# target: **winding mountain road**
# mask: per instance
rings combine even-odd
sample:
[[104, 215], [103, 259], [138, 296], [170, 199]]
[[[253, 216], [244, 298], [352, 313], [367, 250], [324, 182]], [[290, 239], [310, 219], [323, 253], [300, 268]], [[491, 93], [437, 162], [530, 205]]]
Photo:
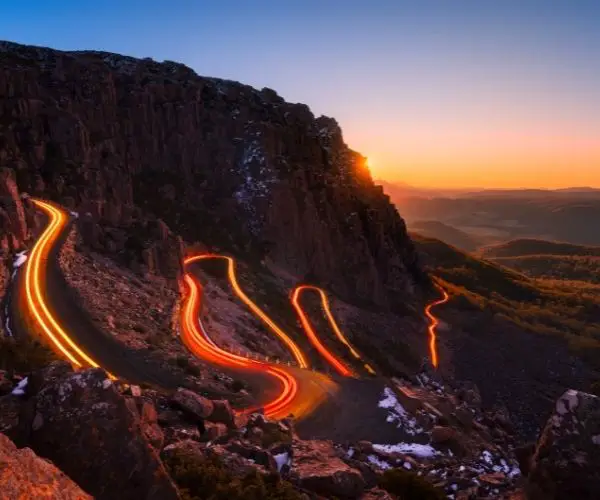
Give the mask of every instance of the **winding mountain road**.
[[46, 340], [59, 356], [64, 357], [76, 368], [102, 367], [111, 375], [134, 383], [147, 383], [167, 389], [183, 385], [184, 380], [165, 368], [159, 360], [146, 357], [141, 352], [130, 349], [95, 325], [85, 310], [79, 305], [80, 301], [66, 281], [59, 264], [59, 252], [69, 233], [73, 217], [68, 212], [54, 204], [39, 200], [32, 200], [37, 208], [46, 215], [48, 222], [33, 246], [26, 263], [19, 271], [14, 282], [9, 309], [13, 333], [16, 337], [35, 336]]
[[442, 298], [433, 302], [428, 304], [425, 309], [425, 315], [430, 319], [430, 324], [428, 328], [429, 338], [429, 347], [431, 360], [433, 367], [437, 369], [439, 364], [437, 345], [437, 327], [439, 326], [440, 322], [436, 316], [431, 312], [434, 307], [446, 303], [449, 299], [449, 295], [440, 285], [436, 283], [436, 287], [442, 294]]
[[[311, 343], [339, 375], [332, 377], [308, 369], [307, 357], [288, 335], [244, 293], [237, 280], [234, 261], [231, 257], [202, 253], [185, 259], [185, 295], [181, 313], [182, 341], [193, 354], [253, 383], [258, 388], [256, 405], [240, 411], [249, 412], [262, 408], [269, 417], [281, 418], [290, 414], [313, 423], [311, 434], [339, 432], [341, 436], [353, 435], [360, 439], [368, 439], [370, 434], [352, 419], [342, 424], [333, 416], [351, 406], [356, 417], [363, 412], [365, 420], [372, 418], [384, 380], [363, 380], [355, 378], [351, 369], [328, 350], [319, 338], [300, 302], [301, 293], [310, 291], [318, 293], [324, 314], [338, 341], [346, 347], [354, 358], [362, 362], [369, 373], [375, 373], [348, 341], [334, 318], [325, 291], [312, 285], [300, 285], [291, 292], [292, 304]], [[73, 291], [67, 284], [59, 264], [59, 252], [69, 233], [72, 219], [68, 212], [54, 204], [40, 200], [33, 200], [37, 208], [46, 215], [48, 222], [32, 248], [24, 270], [19, 272], [15, 281], [10, 306], [11, 323], [17, 335], [36, 335], [46, 339], [56, 352], [67, 359], [77, 368], [101, 367], [111, 375], [135, 383], [148, 383], [168, 389], [184, 385], [184, 381], [165, 368], [159, 360], [148, 359], [139, 351], [132, 350], [95, 326]], [[210, 259], [221, 259], [227, 262], [227, 276], [235, 294], [281, 341], [289, 350], [297, 366], [289, 366], [251, 359], [222, 349], [210, 338], [201, 321], [202, 286], [190, 267]], [[438, 356], [435, 347], [435, 328], [439, 323], [430, 309], [449, 300], [447, 293], [442, 290], [445, 297], [428, 305], [425, 312], [432, 321], [429, 330], [433, 365], [437, 367]], [[391, 436], [395, 432], [391, 427], [385, 431]], [[365, 405], [356, 405], [358, 396]]]
[[300, 302], [300, 297], [303, 292], [310, 291], [315, 292], [319, 295], [322, 309], [328, 322], [336, 337], [349, 351], [354, 358], [362, 363], [367, 372], [374, 375], [375, 371], [369, 364], [364, 362], [356, 349], [352, 346], [343, 333], [337, 323], [332, 313], [327, 296], [323, 289], [312, 285], [300, 285], [293, 290], [291, 298], [292, 304], [299, 318], [303, 328], [312, 344], [328, 363], [342, 376], [353, 376], [352, 370], [328, 350], [320, 340]]
[[[259, 394], [260, 404], [255, 407], [244, 409], [244, 413], [251, 413], [261, 407], [267, 416], [275, 418], [282, 418], [292, 413], [296, 418], [301, 418], [314, 410], [326, 399], [334, 396], [337, 390], [337, 384], [326, 376], [306, 369], [273, 364], [244, 357], [227, 351], [217, 346], [207, 333], [200, 319], [202, 288], [192, 273], [186, 272], [184, 279], [187, 291], [181, 313], [182, 334], [181, 338], [190, 351], [200, 358], [215, 364], [224, 369], [246, 378], [260, 379], [262, 374], [262, 390]], [[261, 316], [271, 328], [277, 328], [280, 337], [285, 343], [294, 347], [300, 361], [305, 362], [305, 358], [290, 338], [261, 310], [245, 295], [237, 283], [232, 258], [204, 254], [186, 259], [186, 267], [195, 262], [222, 257], [228, 261], [230, 282], [239, 296], [245, 297], [244, 302], [254, 311], [259, 311]], [[280, 382], [280, 390], [274, 397], [272, 389], [272, 381]]]

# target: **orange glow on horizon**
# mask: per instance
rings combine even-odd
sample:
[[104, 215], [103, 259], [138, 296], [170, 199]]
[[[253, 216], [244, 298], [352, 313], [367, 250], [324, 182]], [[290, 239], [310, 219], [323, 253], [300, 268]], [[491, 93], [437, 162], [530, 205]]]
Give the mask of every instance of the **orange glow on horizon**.
[[358, 151], [368, 151], [378, 161], [368, 160], [368, 166], [374, 178], [392, 182], [399, 182], [422, 188], [499, 188], [517, 189], [522, 188], [557, 189], [578, 186], [600, 187], [600, 133], [586, 131], [518, 127], [507, 123], [503, 129], [489, 130], [484, 127], [460, 128], [460, 123], [454, 126], [447, 124], [446, 128], [421, 125], [414, 128], [408, 126], [394, 127], [379, 133], [379, 129], [388, 125], [372, 123], [370, 131], [362, 127], [350, 128], [348, 143]]

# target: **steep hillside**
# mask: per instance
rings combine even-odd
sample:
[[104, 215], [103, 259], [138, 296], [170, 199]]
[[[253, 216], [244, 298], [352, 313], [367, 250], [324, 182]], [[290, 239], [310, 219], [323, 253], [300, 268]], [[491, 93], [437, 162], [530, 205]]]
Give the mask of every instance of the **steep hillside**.
[[[531, 277], [553, 280], [578, 281], [596, 284], [600, 284], [600, 247], [575, 245], [567, 243], [530, 239], [519, 239], [500, 244], [483, 247], [479, 252], [482, 256], [502, 265], [523, 273]], [[573, 288], [578, 284], [571, 284]]]
[[[65, 52], [4, 42], [0, 43], [0, 82], [2, 131], [0, 137], [0, 157], [4, 165], [15, 171], [20, 189], [67, 204], [91, 218], [86, 239], [94, 248], [128, 261], [141, 260], [140, 264], [163, 274], [177, 274], [179, 243], [168, 236], [168, 227], [190, 243], [199, 241], [256, 259], [267, 259], [300, 277], [324, 284], [343, 297], [382, 307], [400, 307], [415, 296], [415, 284], [426, 279], [417, 265], [415, 252], [401, 217], [380, 187], [374, 185], [362, 156], [346, 147], [339, 125], [332, 118], [314, 116], [306, 105], [287, 103], [271, 89], [258, 90], [238, 83], [199, 76], [186, 66], [168, 61], [162, 63], [100, 52]], [[157, 239], [164, 243], [157, 250], [149, 243]]]
[[496, 263], [466, 253], [441, 241], [412, 234], [413, 238], [425, 265], [451, 295], [451, 301], [438, 312], [448, 326], [440, 335], [442, 343], [451, 354], [442, 357], [442, 369], [451, 371], [460, 379], [470, 379], [480, 387], [486, 403], [506, 405], [515, 418], [519, 434], [526, 438], [532, 437], [547, 414], [549, 401], [569, 387], [587, 389], [598, 376], [600, 353], [600, 287], [588, 283], [553, 280], [534, 279]]

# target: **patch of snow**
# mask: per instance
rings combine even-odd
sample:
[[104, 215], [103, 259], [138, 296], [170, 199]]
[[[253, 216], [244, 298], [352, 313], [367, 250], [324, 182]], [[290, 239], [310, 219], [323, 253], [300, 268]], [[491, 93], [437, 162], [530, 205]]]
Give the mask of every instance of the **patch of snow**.
[[453, 484], [449, 487], [454, 491], [457, 491], [458, 487], [457, 484]]
[[21, 252], [17, 253], [14, 261], [13, 262], [13, 268], [15, 269], [21, 267], [27, 260], [26, 250]]
[[374, 444], [372, 449], [387, 453], [392, 453], [396, 452], [410, 454], [423, 458], [427, 457], [431, 457], [439, 454], [439, 452], [429, 445], [425, 444], [411, 443], [400, 443], [395, 445], [379, 444]]
[[352, 458], [354, 456], [355, 450], [353, 448], [349, 448], [346, 455], [348, 459], [349, 458]]
[[266, 156], [259, 139], [262, 134], [260, 130], [248, 130], [248, 126], [253, 122], [247, 122], [246, 127], [248, 137], [240, 160], [236, 169], [241, 176], [242, 182], [234, 194], [235, 199], [248, 215], [248, 226], [251, 232], [255, 235], [259, 233], [263, 222], [260, 217], [256, 212], [256, 200], [267, 199], [271, 190], [270, 186], [277, 181], [273, 172], [267, 162]]
[[11, 394], [17, 396], [21, 396], [25, 394], [25, 390], [27, 386], [28, 382], [28, 378], [26, 377], [22, 379], [12, 391]]
[[283, 453], [273, 455], [274, 458], [277, 465], [277, 470], [279, 473], [284, 465], [291, 466], [291, 458], [289, 454], [287, 452], [283, 452]]
[[600, 445], [600, 435], [594, 435], [596, 436], [592, 436], [592, 443], [596, 445]]
[[102, 388], [104, 389], [108, 389], [112, 384], [112, 380], [111, 380], [107, 378], [102, 383]]
[[392, 389], [385, 387], [383, 394], [383, 399], [378, 402], [378, 407], [389, 411], [386, 420], [387, 422], [396, 424], [398, 428], [402, 428], [407, 434], [412, 435], [423, 432], [423, 429], [418, 424], [415, 418], [409, 415], [405, 408], [403, 406], [398, 400]]
[[403, 465], [403, 466], [405, 469], [410, 470], [412, 469], [412, 465], [408, 462], [404, 462]]
[[563, 415], [567, 413], [572, 412], [578, 405], [578, 401], [577, 392], [569, 388], [563, 395], [556, 403], [556, 410], [558, 414]]
[[10, 313], [9, 308], [7, 303], [5, 307], [4, 315], [5, 319], [5, 329], [7, 336], [12, 337], [13, 337], [13, 333], [10, 327]]
[[383, 470], [385, 470], [391, 468], [390, 464], [382, 460], [378, 457], [375, 455], [368, 455], [367, 458], [370, 463], [378, 467]]
[[74, 218], [78, 218], [79, 217], [79, 213], [74, 211], [71, 211], [70, 213]]

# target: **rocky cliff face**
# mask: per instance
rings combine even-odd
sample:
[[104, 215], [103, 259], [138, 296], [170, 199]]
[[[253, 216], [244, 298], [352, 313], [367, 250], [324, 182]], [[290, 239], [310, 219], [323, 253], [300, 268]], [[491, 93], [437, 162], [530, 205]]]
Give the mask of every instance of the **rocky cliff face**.
[[[338, 124], [328, 117], [315, 118], [306, 105], [287, 103], [271, 89], [258, 90], [238, 83], [199, 76], [185, 66], [167, 61], [161, 63], [98, 52], [63, 52], [2, 42], [0, 46], [0, 83], [2, 130], [0, 137], [0, 163], [14, 171], [21, 189], [69, 204], [92, 217], [91, 241], [119, 255], [141, 251], [147, 266], [160, 273], [164, 265], [163, 250], [152, 243], [152, 232], [164, 234], [167, 226], [190, 242], [198, 241], [259, 258], [266, 258], [298, 275], [324, 284], [340, 295], [390, 307], [413, 295], [414, 284], [423, 279], [403, 221], [380, 187], [374, 185], [362, 156], [346, 147]], [[167, 248], [178, 252], [177, 241]]]
[[31, 224], [32, 215], [31, 210], [25, 209], [29, 206], [27, 202], [24, 203], [17, 187], [15, 176], [13, 171], [7, 168], [0, 168], [0, 254], [5, 254], [9, 252], [13, 252], [21, 248], [29, 237]]

